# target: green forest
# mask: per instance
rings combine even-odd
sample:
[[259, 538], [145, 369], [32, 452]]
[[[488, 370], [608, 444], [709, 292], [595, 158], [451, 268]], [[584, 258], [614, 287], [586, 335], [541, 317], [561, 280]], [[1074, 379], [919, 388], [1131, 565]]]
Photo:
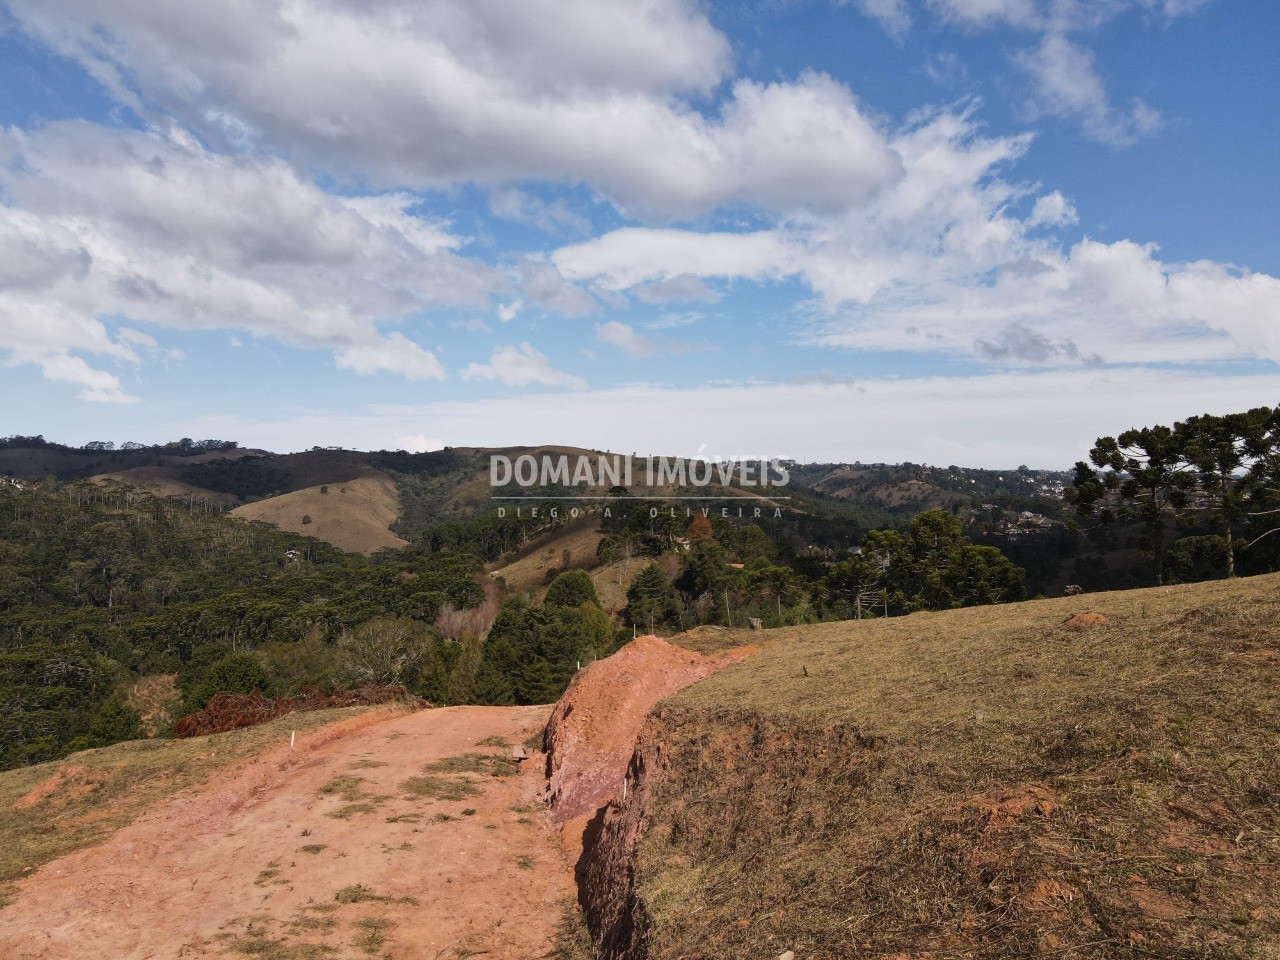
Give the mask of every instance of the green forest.
[[[412, 543], [365, 557], [266, 524], [230, 518], [220, 494], [239, 502], [258, 486], [301, 485], [368, 465], [349, 451], [318, 451], [295, 458], [215, 458], [238, 449], [232, 442], [186, 440], [160, 447], [74, 449], [16, 436], [0, 446], [46, 466], [34, 479], [0, 478], [0, 767], [28, 764], [146, 734], [165, 735], [176, 717], [199, 710], [219, 691], [283, 696], [302, 689], [395, 685], [434, 704], [531, 704], [555, 701], [581, 666], [612, 652], [637, 632], [674, 632], [704, 625], [770, 627], [1010, 602], [1042, 593], [1065, 575], [1086, 591], [1208, 579], [1280, 569], [1280, 458], [1277, 410], [1264, 408], [1224, 417], [1206, 417], [1099, 438], [1058, 498], [1043, 493], [1044, 475], [898, 467], [797, 469], [796, 508], [781, 518], [740, 519], [732, 509], [679, 510], [620, 488], [573, 523], [598, 533], [597, 554], [586, 563], [547, 563], [544, 593], [511, 591], [484, 571], [488, 564], [530, 554], [570, 521], [548, 504], [507, 514], [461, 509], [455, 493], [482, 461], [476, 453], [372, 454], [403, 490], [400, 530]], [[155, 496], [125, 482], [82, 479], [85, 464], [124, 455], [170, 462], [211, 495]], [[128, 699], [139, 679], [172, 677], [170, 699], [158, 719]], [[883, 495], [928, 480], [943, 492], [938, 506], [911, 511]], [[607, 568], [625, 590], [625, 608], [606, 614], [591, 574]], [[863, 499], [842, 500], [868, 484]]]

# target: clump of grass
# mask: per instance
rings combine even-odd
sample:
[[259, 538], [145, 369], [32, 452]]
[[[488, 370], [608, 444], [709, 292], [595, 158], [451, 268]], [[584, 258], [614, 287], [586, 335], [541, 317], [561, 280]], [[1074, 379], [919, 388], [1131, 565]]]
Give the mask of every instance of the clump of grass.
[[260, 871], [254, 882], [256, 886], [262, 886], [274, 882], [280, 882], [275, 879], [279, 876], [280, 871], [275, 869], [268, 869]]
[[597, 960], [597, 953], [581, 907], [574, 901], [565, 905], [560, 919], [557, 925], [554, 950], [551, 956], [554, 960]]
[[[242, 955], [267, 960], [318, 960], [336, 953], [335, 949], [325, 944], [299, 943], [290, 943], [286, 937], [273, 934], [266, 921], [260, 918], [232, 922], [236, 924], [243, 922], [245, 927], [243, 937], [232, 933], [225, 933], [214, 937], [213, 941], [221, 941], [230, 950]], [[294, 922], [290, 927], [295, 930], [298, 923]]]
[[390, 816], [386, 818], [385, 822], [390, 823], [418, 823], [421, 819], [421, 813], [407, 813]]
[[532, 870], [535, 864], [533, 857], [526, 855], [522, 855], [516, 859], [516, 865], [519, 869], [526, 870]]
[[445, 801], [457, 801], [469, 796], [479, 795], [481, 791], [472, 784], [464, 780], [450, 779], [438, 776], [422, 775], [409, 778], [400, 784], [400, 789], [411, 796], [428, 798]]
[[346, 775], [341, 775], [336, 777], [322, 787], [318, 792], [321, 797], [335, 796], [347, 802], [352, 802], [362, 799], [364, 795], [360, 785], [364, 782], [363, 778]]
[[375, 804], [368, 802], [349, 803], [325, 815], [332, 818], [345, 820], [358, 815], [368, 814], [374, 812], [376, 808]]
[[387, 766], [387, 762], [366, 758], [362, 758], [351, 762], [347, 765], [351, 769], [373, 769]]
[[445, 758], [427, 764], [423, 769], [430, 773], [464, 774], [469, 773], [502, 777], [515, 775], [518, 771], [518, 764], [507, 756], [476, 753], [467, 753], [462, 755]]
[[392, 921], [384, 918], [374, 918], [370, 917], [356, 921], [355, 926], [359, 929], [354, 941], [355, 946], [367, 954], [377, 954], [383, 947], [388, 932], [394, 925]]
[[321, 844], [307, 844], [300, 848], [301, 852], [314, 855], [318, 854], [327, 848], [327, 845]]
[[437, 813], [432, 818], [431, 822], [438, 823], [450, 822], [456, 819], [455, 817], [446, 813]]
[[460, 812], [464, 816], [474, 816], [477, 812], [477, 808], [465, 808]]
[[[359, 884], [340, 889], [333, 897], [336, 902], [342, 904], [352, 904], [369, 902], [401, 904], [415, 906], [420, 905], [416, 898], [409, 896], [394, 898], [388, 895], [378, 893], [372, 889]], [[319, 909], [318, 906], [311, 909]]]
[[337, 919], [329, 916], [311, 917], [313, 916], [302, 916], [292, 921], [293, 925], [300, 930], [323, 931], [329, 931], [335, 928], [337, 924]]
[[478, 746], [487, 746], [499, 748], [506, 748], [510, 746], [510, 742], [507, 738], [500, 735], [492, 735], [478, 741]]

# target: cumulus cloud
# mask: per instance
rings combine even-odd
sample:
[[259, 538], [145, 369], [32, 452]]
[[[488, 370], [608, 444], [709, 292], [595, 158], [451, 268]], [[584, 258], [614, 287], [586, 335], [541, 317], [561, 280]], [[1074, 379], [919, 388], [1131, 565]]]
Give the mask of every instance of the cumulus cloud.
[[463, 380], [496, 380], [508, 386], [525, 387], [533, 385], [584, 389], [588, 384], [582, 378], [552, 369], [549, 359], [526, 341], [518, 345], [500, 345], [493, 351], [489, 364], [470, 363], [461, 373]]
[[[164, 134], [113, 129], [71, 120], [28, 132], [5, 130], [0, 139], [0, 345], [17, 357], [36, 356], [49, 377], [84, 363], [51, 366], [47, 358], [76, 352], [137, 363], [137, 347], [152, 348], [154, 336], [131, 329], [113, 335], [102, 317], [122, 317], [157, 328], [242, 330], [298, 346], [334, 349], [340, 365], [365, 373], [381, 369], [421, 378], [441, 375], [433, 357], [399, 333], [385, 339], [377, 326], [441, 306], [486, 306], [490, 293], [509, 289], [505, 273], [455, 253], [458, 242], [440, 224], [421, 220], [408, 212], [414, 198], [398, 194], [339, 199], [322, 191], [281, 160], [212, 154], [179, 128]], [[108, 395], [110, 386], [91, 387], [95, 399]]]
[[706, 117], [691, 105], [690, 95], [707, 93], [729, 76], [730, 44], [692, 0], [537, 0], [514, 7], [498, 0], [288, 0], [206, 9], [149, 0], [106, 8], [76, 0], [13, 0], [10, 10], [21, 27], [85, 66], [120, 100], [147, 115], [151, 103], [230, 150], [257, 143], [280, 149], [330, 173], [390, 187], [433, 188], [462, 181], [500, 183], [530, 179], [587, 183], [632, 215], [676, 219], [737, 201], [780, 211], [837, 209], [864, 201], [900, 171], [877, 128], [846, 87], [818, 73], [790, 82], [735, 81], [717, 116]]
[[566, 277], [616, 291], [687, 274], [707, 278], [769, 282], [790, 278], [805, 282], [817, 298], [799, 336], [803, 343], [856, 350], [915, 350], [991, 359], [1010, 329], [1061, 348], [1047, 351], [1039, 362], [1072, 365], [1101, 355], [1109, 362], [1177, 362], [1254, 357], [1280, 360], [1280, 336], [1272, 319], [1280, 312], [1280, 280], [1215, 263], [1163, 263], [1154, 246], [1125, 241], [1107, 243], [1087, 239], [1070, 246], [1032, 232], [1034, 227], [1071, 222], [1075, 210], [1059, 192], [1040, 197], [1025, 220], [1010, 213], [1027, 192], [1000, 175], [1027, 148], [1026, 138], [986, 138], [970, 114], [947, 112], [924, 118], [889, 141], [905, 163], [903, 178], [864, 209], [810, 223], [737, 234], [631, 227], [557, 250], [552, 258]]
[[1136, 97], [1126, 109], [1112, 103], [1098, 74], [1092, 52], [1074, 43], [1061, 34], [1049, 33], [1035, 49], [1017, 54], [1015, 61], [1032, 82], [1030, 107], [1035, 114], [1076, 121], [1086, 136], [1101, 143], [1116, 146], [1128, 145], [1158, 129], [1162, 123], [1161, 113]]
[[1078, 219], [1074, 205], [1057, 190], [1038, 198], [1027, 221], [1028, 227], [1043, 226], [1058, 226], [1076, 223]]
[[336, 352], [336, 360], [339, 367], [349, 368], [362, 375], [383, 371], [398, 373], [411, 380], [428, 379], [445, 379], [445, 372], [435, 356], [398, 333], [393, 333], [373, 343], [365, 343], [341, 349]]

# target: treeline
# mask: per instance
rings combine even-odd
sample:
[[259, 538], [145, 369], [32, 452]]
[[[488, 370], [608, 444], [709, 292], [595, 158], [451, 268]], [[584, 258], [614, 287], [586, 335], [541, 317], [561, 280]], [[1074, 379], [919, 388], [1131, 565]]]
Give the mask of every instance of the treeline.
[[[964, 534], [960, 521], [946, 511], [928, 511], [916, 517], [906, 530], [870, 531], [855, 554], [823, 568], [822, 575], [814, 579], [792, 565], [779, 562], [779, 549], [757, 526], [717, 523], [707, 516], [697, 515], [680, 539], [679, 564], [670, 577], [658, 561], [649, 561], [633, 580], [628, 592], [627, 619], [641, 629], [687, 628], [700, 624], [744, 626], [754, 620], [767, 627], [835, 619], [863, 618], [1014, 601], [1025, 597], [1025, 574], [997, 549], [973, 544]], [[601, 546], [612, 557], [634, 545], [640, 550], [654, 548], [656, 532], [638, 538], [626, 528]]]
[[146, 444], [130, 441], [123, 442], [118, 446], [112, 441], [91, 441], [77, 447], [46, 440], [43, 435], [26, 436], [13, 435], [0, 439], [0, 449], [49, 449], [70, 452], [90, 452], [95, 453], [120, 451], [131, 452], [135, 451], [159, 453], [182, 456], [217, 451], [230, 451], [239, 449], [238, 442], [208, 439], [199, 441], [186, 438], [161, 444]]
[[1076, 463], [1074, 483], [1063, 494], [1082, 520], [1103, 525], [1129, 520], [1141, 523], [1145, 531], [1142, 547], [1150, 557], [1155, 583], [1181, 582], [1273, 570], [1280, 566], [1280, 539], [1271, 536], [1280, 526], [1280, 408], [1259, 407], [1238, 414], [1196, 416], [1174, 424], [1130, 429], [1114, 437], [1099, 437], [1089, 453], [1089, 461]]

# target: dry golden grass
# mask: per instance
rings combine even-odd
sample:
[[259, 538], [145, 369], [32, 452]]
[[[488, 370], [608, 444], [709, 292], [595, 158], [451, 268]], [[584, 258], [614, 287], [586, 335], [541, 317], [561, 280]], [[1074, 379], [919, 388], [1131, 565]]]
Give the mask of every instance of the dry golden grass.
[[304, 731], [364, 712], [367, 708], [349, 708], [293, 715], [269, 723], [224, 734], [180, 740], [141, 740], [78, 753], [64, 759], [0, 773], [0, 882], [0, 901], [5, 900], [6, 887], [27, 870], [102, 840], [169, 795], [201, 783], [221, 768], [287, 742], [290, 730]]
[[[665, 772], [645, 787], [649, 822], [638, 848], [636, 915], [650, 936], [650, 958], [776, 956], [788, 948], [804, 958], [1083, 957], [1280, 957], [1280, 576], [755, 633], [764, 649], [665, 702], [649, 730], [662, 745], [648, 760]], [[1062, 622], [1080, 610], [1101, 612], [1108, 624], [1075, 630]]]
[[[344, 482], [306, 488], [237, 507], [231, 512], [232, 516], [271, 523], [281, 529], [324, 540], [344, 550], [368, 554], [383, 548], [404, 546], [406, 542], [391, 532], [389, 528], [399, 515], [399, 494], [392, 478], [380, 473]], [[311, 517], [311, 523], [302, 523], [303, 516]]]

